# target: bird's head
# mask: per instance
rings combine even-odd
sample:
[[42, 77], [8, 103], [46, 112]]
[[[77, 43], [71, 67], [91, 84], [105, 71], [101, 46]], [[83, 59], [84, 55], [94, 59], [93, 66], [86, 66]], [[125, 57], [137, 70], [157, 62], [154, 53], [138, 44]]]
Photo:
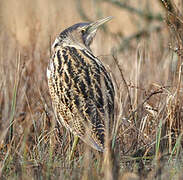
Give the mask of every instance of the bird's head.
[[91, 23], [79, 23], [72, 26], [66, 29], [62, 32], [59, 35], [56, 39], [52, 47], [55, 48], [58, 46], [68, 46], [75, 47], [81, 49], [85, 48], [90, 49], [90, 46], [96, 34], [98, 28], [105, 23], [112, 19], [112, 17], [107, 17], [102, 19], [101, 19]]

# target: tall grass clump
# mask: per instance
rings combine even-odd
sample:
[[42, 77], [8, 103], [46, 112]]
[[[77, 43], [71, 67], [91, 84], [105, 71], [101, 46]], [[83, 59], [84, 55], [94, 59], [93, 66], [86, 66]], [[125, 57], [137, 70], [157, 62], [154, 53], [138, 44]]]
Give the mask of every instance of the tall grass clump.
[[[22, 0], [15, 2], [8, 0], [2, 2], [0, 8], [0, 128], [0, 179], [106, 179], [183, 179], [182, 167], [183, 157], [182, 151], [183, 115], [183, 83], [182, 79], [183, 17], [181, 10], [183, 6], [181, 1], [174, 3], [170, 0], [144, 1], [131, 1], [127, 2], [107, 0], [95, 1], [62, 1], [50, 0], [26, 1]], [[91, 48], [94, 54], [102, 60], [112, 76], [116, 91], [115, 104], [115, 124], [106, 137], [106, 153], [97, 152], [86, 145], [80, 140], [70, 162], [69, 156], [74, 139], [72, 134], [56, 123], [47, 84], [46, 70], [50, 55], [50, 48], [54, 38], [63, 30], [70, 25], [87, 20], [92, 21], [100, 17], [110, 16], [114, 16], [113, 21], [100, 30], [95, 39]]]

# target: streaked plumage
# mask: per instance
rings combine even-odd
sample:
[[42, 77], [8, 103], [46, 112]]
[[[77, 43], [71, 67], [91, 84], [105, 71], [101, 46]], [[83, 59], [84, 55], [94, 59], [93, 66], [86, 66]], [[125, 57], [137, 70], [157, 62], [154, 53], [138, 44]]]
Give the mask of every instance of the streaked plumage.
[[96, 33], [98, 27], [112, 18], [108, 17], [92, 23], [82, 23], [76, 24], [63, 31], [56, 39], [52, 47], [53, 54], [48, 66], [47, 71], [48, 84], [54, 109], [58, 122], [62, 124], [75, 135], [80, 137], [87, 144], [99, 151], [104, 151], [104, 144], [106, 129], [108, 126], [110, 134], [114, 118], [114, 96], [115, 94], [113, 84], [110, 76], [106, 69], [98, 58], [93, 55], [90, 49], [90, 45]]

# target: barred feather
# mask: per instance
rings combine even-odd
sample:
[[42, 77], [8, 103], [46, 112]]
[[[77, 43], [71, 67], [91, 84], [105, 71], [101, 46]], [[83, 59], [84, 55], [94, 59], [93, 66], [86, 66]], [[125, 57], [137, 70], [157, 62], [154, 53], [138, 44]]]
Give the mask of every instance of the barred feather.
[[[78, 33], [81, 28], [88, 26], [89, 22], [75, 25], [69, 30], [63, 31], [53, 45], [53, 55], [48, 66], [47, 72], [48, 84], [52, 100], [55, 113], [58, 121], [62, 124], [74, 134], [80, 137], [87, 144], [99, 151], [103, 151], [106, 131], [106, 128], [109, 127], [109, 133], [114, 120], [114, 96], [115, 94], [113, 84], [110, 76], [106, 69], [98, 58], [95, 57], [85, 43], [82, 34]], [[73, 34], [77, 36], [74, 39]], [[79, 35], [82, 37], [79, 40]], [[70, 37], [71, 33], [73, 37]]]

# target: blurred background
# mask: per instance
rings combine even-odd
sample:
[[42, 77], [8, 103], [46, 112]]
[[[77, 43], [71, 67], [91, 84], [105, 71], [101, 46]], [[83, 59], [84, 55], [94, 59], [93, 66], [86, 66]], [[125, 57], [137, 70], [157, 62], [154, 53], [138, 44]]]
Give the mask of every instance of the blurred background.
[[[39, 71], [29, 78], [36, 76], [37, 82], [43, 83], [41, 78], [45, 79], [46, 66], [50, 56], [50, 47], [57, 35], [66, 28], [76, 23], [81, 22], [95, 21], [100, 18], [108, 16], [113, 16], [114, 18], [102, 28], [100, 28], [92, 45], [92, 49], [94, 54], [104, 61], [107, 65], [111, 67], [112, 71], [117, 73], [118, 71], [115, 67], [112, 56], [113, 55], [118, 57], [119, 63], [122, 67], [126, 77], [132, 80], [136, 79], [137, 66], [138, 62], [137, 57], [137, 50], [144, 51], [144, 56], [143, 60], [146, 64], [153, 61], [154, 66], [160, 63], [163, 63], [166, 67], [168, 62], [164, 60], [167, 58], [168, 44], [169, 38], [166, 25], [163, 21], [163, 9], [159, 1], [151, 2], [147, 0], [126, 1], [98, 0], [90, 0], [86, 1], [82, 0], [69, 0], [65, 1], [51, 0], [21, 0], [17, 1], [9, 0], [5, 1], [1, 0], [0, 13], [0, 31], [1, 53], [2, 58], [1, 63], [6, 62], [7, 69], [11, 69], [9, 73], [14, 73], [12, 68], [10, 67], [15, 65], [15, 57], [18, 52], [22, 56], [21, 60], [25, 67], [29, 71]], [[145, 76], [151, 76], [159, 82], [163, 79], [167, 80], [167, 73], [165, 77], [162, 70], [163, 66], [162, 64], [154, 69], [147, 65], [144, 70]], [[144, 79], [141, 79], [146, 85], [148, 78]], [[161, 68], [161, 72], [159, 72], [158, 68]], [[163, 62], [161, 61], [163, 57]]]
[[[121, 116], [125, 122], [120, 122], [118, 136], [117, 140], [119, 147], [120, 156], [137, 152], [140, 149], [144, 148], [146, 152], [154, 152], [154, 147], [156, 139], [156, 132], [161, 119], [165, 128], [161, 135], [166, 139], [166, 148], [169, 153], [172, 152], [173, 147], [182, 127], [182, 120], [183, 116], [182, 109], [181, 94], [182, 90], [181, 71], [177, 74], [179, 56], [173, 51], [177, 49], [177, 42], [174, 37], [170, 32], [165, 20], [167, 12], [163, 7], [160, 0], [150, 1], [146, 0], [50, 0], [0, 0], [0, 129], [2, 133], [0, 136], [1, 148], [10, 143], [7, 139], [9, 138], [14, 145], [7, 148], [14, 150], [16, 146], [16, 156], [12, 153], [6, 157], [18, 158], [26, 152], [26, 158], [35, 165], [33, 159], [38, 163], [47, 163], [48, 150], [46, 146], [52, 146], [56, 155], [64, 155], [70, 145], [71, 138], [68, 138], [68, 132], [61, 128], [61, 138], [65, 137], [59, 145], [58, 140], [53, 141], [49, 141], [51, 137], [50, 129], [54, 121], [54, 117], [47, 85], [46, 70], [49, 59], [51, 54], [50, 49], [51, 45], [58, 34], [66, 28], [76, 23], [83, 22], [90, 22], [108, 16], [113, 16], [112, 20], [99, 29], [91, 47], [92, 51], [98, 58], [102, 60], [113, 76], [120, 95], [118, 97], [122, 107]], [[6, 165], [4, 158], [4, 154], [8, 152], [6, 148], [1, 151], [0, 156], [3, 162], [2, 167]], [[173, 1], [182, 11], [182, 0]], [[83, 151], [82, 146], [78, 146], [77, 152], [81, 155]], [[45, 152], [45, 157], [42, 157], [43, 152]], [[130, 120], [131, 124], [124, 119]], [[130, 112], [134, 112], [132, 116]]]
[[[1, 1], [1, 10], [0, 14], [1, 26], [1, 32], [8, 36], [4, 39], [16, 39], [16, 47], [22, 47], [28, 49], [44, 50], [48, 49], [50, 42], [50, 38], [53, 40], [58, 33], [70, 26], [76, 23], [86, 21], [94, 21], [102, 17], [111, 16], [115, 18], [105, 26], [105, 38], [101, 35], [97, 35], [96, 42], [94, 46], [95, 51], [101, 49], [101, 42], [105, 41], [102, 45], [102, 54], [104, 50], [108, 50], [112, 47], [118, 46], [123, 40], [123, 38], [134, 35], [139, 32], [146, 31], [147, 33], [151, 31], [156, 31], [158, 27], [155, 27], [162, 23], [162, 9], [159, 1], [154, 2], [150, 2], [146, 0], [126, 1], [98, 0], [90, 0], [86, 1], [82, 0], [69, 0], [65, 1], [51, 0], [35, 0], [31, 1], [27, 0], [21, 0], [17, 2], [12, 0], [5, 1]], [[95, 48], [97, 43], [100, 48]], [[123, 46], [117, 48], [129, 48]]]
[[[163, 19], [165, 12], [160, 1], [138, 0], [123, 1], [101, 0], [58, 0], [18, 0], [20, 1], [9, 0], [1, 1], [0, 12], [0, 73], [1, 77], [0, 82], [0, 110], [1, 128], [6, 127], [11, 120], [16, 121], [14, 130], [20, 135], [25, 131], [25, 126], [34, 126], [33, 119], [37, 123], [41, 131], [43, 121], [42, 117], [45, 113], [50, 116], [46, 121], [53, 122], [54, 118], [52, 114], [51, 102], [48, 90], [46, 75], [46, 69], [51, 54], [50, 49], [51, 45], [58, 34], [66, 28], [78, 22], [83, 22], [94, 21], [102, 17], [113, 16], [114, 18], [99, 30], [91, 47], [93, 52], [109, 69], [113, 75], [122, 97], [122, 116], [127, 117], [131, 111], [135, 110], [138, 106], [151, 91], [162, 86], [169, 86], [173, 87], [173, 74], [176, 69], [176, 63], [171, 63], [178, 60], [176, 55], [172, 59], [172, 53], [169, 49], [168, 44], [171, 40], [167, 26]], [[147, 102], [154, 110], [158, 109], [163, 103], [164, 97], [158, 96]], [[139, 112], [140, 119], [135, 123], [139, 124], [144, 115], [144, 109]], [[127, 85], [125, 86], [121, 76], [122, 72]], [[149, 123], [154, 117], [148, 114]], [[152, 127], [157, 127], [158, 121]], [[119, 62], [116, 66], [115, 58]], [[126, 136], [132, 137], [129, 132]], [[130, 103], [128, 96], [132, 99]], [[153, 131], [154, 136], [156, 131]], [[128, 92], [126, 86], [129, 88]]]
[[[27, 94], [28, 100], [34, 103], [38, 97], [36, 90], [39, 86], [41, 93], [49, 96], [47, 91], [46, 68], [51, 54], [50, 49], [51, 45], [58, 34], [66, 28], [76, 23], [92, 21], [108, 16], [113, 16], [114, 18], [99, 30], [91, 47], [93, 53], [101, 59], [114, 75], [118, 83], [118, 87], [123, 86], [122, 91], [126, 96], [126, 91], [122, 81], [119, 69], [114, 61], [115, 57], [118, 61], [128, 85], [132, 85], [132, 100], [134, 97], [134, 109], [137, 105], [137, 94], [140, 93], [139, 98], [143, 98], [144, 94], [144, 89], [148, 88], [152, 89], [151, 85], [154, 83], [160, 85], [167, 85], [170, 78], [169, 73], [175, 70], [176, 66], [171, 66], [169, 70], [172, 60], [168, 45], [170, 38], [167, 27], [163, 19], [165, 13], [160, 1], [136, 0], [121, 1], [103, 0], [58, 0], [21, 0], [17, 1], [9, 0], [5, 1], [1, 0], [0, 13], [0, 41], [1, 45], [0, 58], [0, 72], [4, 81], [1, 83], [5, 92], [1, 92], [7, 103], [2, 103], [2, 116], [4, 120], [9, 118], [8, 112], [11, 110], [11, 102], [12, 90], [16, 81], [17, 59], [20, 61], [20, 68], [21, 74], [20, 87], [25, 87], [18, 90], [21, 96]], [[20, 111], [24, 112], [28, 105], [22, 105], [25, 98], [19, 99], [19, 95], [16, 102], [21, 104]], [[124, 98], [123, 102], [125, 110], [129, 108], [126, 104], [127, 98]]]

